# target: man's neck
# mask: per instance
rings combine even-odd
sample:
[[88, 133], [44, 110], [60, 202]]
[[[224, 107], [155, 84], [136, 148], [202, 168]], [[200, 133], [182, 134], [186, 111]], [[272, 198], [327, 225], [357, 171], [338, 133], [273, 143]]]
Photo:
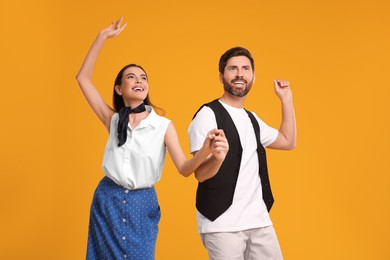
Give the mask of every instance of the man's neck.
[[246, 96], [242, 97], [237, 97], [230, 94], [226, 92], [224, 94], [219, 100], [224, 103], [230, 106], [237, 108], [243, 108], [244, 106], [244, 101], [245, 103]]

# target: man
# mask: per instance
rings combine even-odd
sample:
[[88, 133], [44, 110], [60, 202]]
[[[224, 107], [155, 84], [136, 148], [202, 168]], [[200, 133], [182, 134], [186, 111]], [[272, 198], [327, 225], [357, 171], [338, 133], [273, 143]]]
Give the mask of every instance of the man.
[[251, 259], [255, 260], [270, 259], [283, 259], [278, 241], [268, 213], [273, 203], [273, 198], [268, 178], [268, 174], [264, 147], [287, 150], [295, 148], [296, 142], [296, 128], [292, 94], [288, 81], [274, 80], [274, 89], [282, 104], [282, 121], [279, 131], [267, 125], [254, 113], [244, 109], [244, 102], [255, 80], [254, 69], [254, 61], [249, 51], [240, 47], [235, 47], [225, 52], [221, 57], [219, 63], [220, 80], [224, 87], [223, 96], [201, 107], [196, 114], [188, 130], [191, 146], [191, 153], [195, 154], [201, 147], [205, 136], [210, 129], [217, 128], [223, 129], [229, 145], [213, 151], [212, 155], [195, 171], [195, 176], [199, 182], [196, 200], [198, 228], [203, 243], [207, 250], [211, 260], [226, 260]]

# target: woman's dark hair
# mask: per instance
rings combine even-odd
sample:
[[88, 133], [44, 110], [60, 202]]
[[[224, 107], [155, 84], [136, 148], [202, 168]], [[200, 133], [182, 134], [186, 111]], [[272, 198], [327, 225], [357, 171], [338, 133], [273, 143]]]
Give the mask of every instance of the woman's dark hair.
[[[119, 71], [114, 83], [113, 100], [113, 105], [116, 112], [117, 112], [123, 107], [125, 107], [123, 97], [116, 92], [115, 87], [117, 85], [121, 85], [123, 76], [123, 74], [125, 70], [131, 67], [137, 67], [144, 71], [145, 74], [148, 80], [148, 77], [146, 71], [139, 65], [135, 64], [129, 64], [125, 66]], [[147, 105], [152, 106], [155, 110], [159, 110], [161, 114], [164, 114], [164, 110], [158, 107], [151, 103], [149, 95], [149, 93], [144, 100], [144, 104]]]
[[228, 60], [233, 57], [238, 56], [244, 56], [246, 57], [250, 60], [252, 68], [253, 72], [254, 70], [254, 61], [252, 56], [250, 52], [246, 49], [242, 47], [235, 47], [228, 50], [220, 57], [219, 64], [219, 71], [222, 75], [223, 74]]

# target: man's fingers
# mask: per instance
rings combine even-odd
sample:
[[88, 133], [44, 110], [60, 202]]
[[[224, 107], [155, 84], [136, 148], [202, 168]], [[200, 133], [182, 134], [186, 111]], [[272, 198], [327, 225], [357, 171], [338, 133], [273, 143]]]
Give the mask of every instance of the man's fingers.
[[220, 136], [224, 137], [225, 139], [225, 134], [223, 130], [221, 129], [219, 129], [219, 132]]
[[287, 81], [283, 80], [274, 80], [275, 87], [276, 86], [280, 87], [282, 88], [287, 87], [291, 84]]
[[220, 148], [224, 149], [228, 148], [228, 142], [227, 144], [226, 140], [214, 140], [212, 143], [211, 147], [214, 148]]

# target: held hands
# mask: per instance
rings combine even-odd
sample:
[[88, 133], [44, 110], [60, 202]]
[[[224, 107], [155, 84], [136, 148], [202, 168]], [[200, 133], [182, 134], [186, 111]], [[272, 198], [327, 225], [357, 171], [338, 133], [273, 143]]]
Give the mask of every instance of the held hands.
[[99, 35], [100, 36], [104, 37], [104, 39], [106, 39], [118, 36], [127, 25], [127, 23], [126, 23], [123, 25], [121, 25], [122, 21], [123, 21], [123, 17], [120, 17], [115, 23], [114, 21], [107, 27], [100, 32]]
[[208, 134], [205, 140], [203, 147], [208, 148], [209, 148], [211, 153], [214, 157], [216, 159], [219, 161], [223, 161], [224, 160], [229, 149], [229, 145], [226, 138], [223, 130], [217, 129], [212, 129]]
[[291, 101], [292, 97], [292, 93], [289, 82], [288, 81], [280, 80], [274, 80], [274, 89], [276, 94], [280, 99], [282, 102], [285, 101]]

